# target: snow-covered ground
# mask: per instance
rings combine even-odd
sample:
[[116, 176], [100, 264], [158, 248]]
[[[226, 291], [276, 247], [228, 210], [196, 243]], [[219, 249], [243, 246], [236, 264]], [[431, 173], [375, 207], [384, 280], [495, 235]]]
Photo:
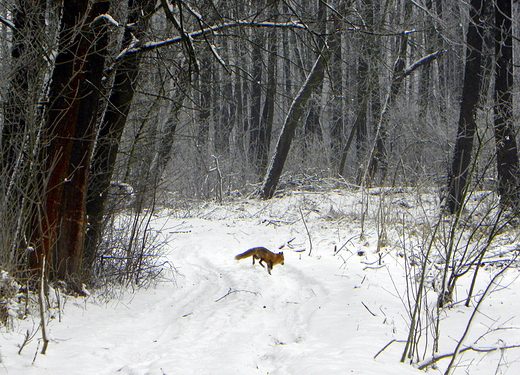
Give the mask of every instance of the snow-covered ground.
[[[246, 200], [231, 203], [202, 205], [190, 210], [162, 211], [154, 223], [167, 241], [164, 254], [171, 267], [166, 269], [163, 281], [145, 290], [125, 291], [107, 302], [94, 293], [88, 298], [66, 298], [61, 309], [54, 309], [48, 327], [51, 340], [46, 355], [39, 354], [41, 348], [37, 314], [22, 321], [15, 320], [10, 331], [3, 328], [0, 333], [0, 374], [64, 374], [354, 374], [403, 375], [421, 373], [416, 367], [400, 363], [409, 324], [406, 290], [406, 270], [402, 254], [407, 239], [400, 238], [397, 212], [405, 212], [420, 224], [419, 212], [431, 215], [410, 196], [404, 195], [388, 198], [383, 212], [375, 206], [364, 219], [362, 213], [371, 203], [357, 192], [335, 191], [325, 194], [296, 192], [270, 201]], [[469, 346], [477, 341], [479, 348], [520, 344], [520, 311], [518, 269], [512, 267], [498, 280], [490, 296], [485, 300], [465, 342]], [[455, 374], [520, 374], [520, 349], [513, 348], [486, 353], [467, 351], [458, 356]], [[474, 309], [457, 304], [445, 310], [441, 326], [440, 353], [452, 353]], [[275, 251], [285, 251], [285, 265], [275, 265], [271, 277], [258, 263], [253, 266], [250, 259], [235, 261], [235, 255], [255, 246], [263, 246]], [[386, 215], [385, 247], [376, 250], [382, 227], [381, 215]], [[482, 271], [480, 292], [497, 270], [492, 269]], [[36, 333], [32, 341], [17, 354], [28, 330]], [[428, 373], [442, 373], [451, 358], [438, 362], [438, 369], [429, 369]], [[465, 289], [461, 285], [461, 299]]]

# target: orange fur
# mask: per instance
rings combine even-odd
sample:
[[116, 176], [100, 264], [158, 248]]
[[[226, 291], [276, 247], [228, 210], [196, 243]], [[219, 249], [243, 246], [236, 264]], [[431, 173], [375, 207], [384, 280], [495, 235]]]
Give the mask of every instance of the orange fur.
[[274, 253], [263, 247], [256, 247], [246, 251], [243, 253], [236, 255], [235, 259], [240, 260], [252, 256], [253, 258], [253, 264], [255, 264], [255, 259], [258, 260], [260, 265], [265, 268], [263, 262], [267, 263], [267, 271], [271, 276], [271, 271], [274, 265], [279, 264], [284, 264], [284, 256], [283, 252]]

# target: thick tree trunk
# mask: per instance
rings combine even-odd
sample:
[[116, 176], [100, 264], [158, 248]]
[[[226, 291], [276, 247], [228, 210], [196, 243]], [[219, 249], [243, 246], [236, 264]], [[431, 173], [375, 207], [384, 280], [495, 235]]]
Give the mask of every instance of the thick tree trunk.
[[[107, 110], [101, 124], [89, 178], [86, 209], [89, 220], [85, 241], [85, 251], [83, 263], [84, 269], [89, 270], [95, 258], [97, 247], [101, 239], [106, 200], [115, 165], [120, 141], [127, 119], [130, 108], [135, 92], [135, 86], [140, 64], [140, 54], [126, 54], [119, 63], [115, 75], [112, 92], [109, 98]], [[133, 33], [127, 27], [123, 39], [123, 46], [128, 47], [135, 36], [140, 39], [144, 38], [144, 33], [148, 26], [148, 16], [154, 11], [155, 1], [151, 0], [129, 0], [128, 6], [131, 12], [128, 17], [127, 23], [137, 25]]]
[[88, 53], [89, 45], [80, 31], [81, 24], [87, 14], [88, 0], [78, 1], [65, 0], [63, 4], [62, 17], [59, 36], [58, 54], [56, 58], [51, 84], [49, 98], [50, 106], [42, 136], [42, 146], [39, 157], [40, 163], [40, 171], [37, 177], [40, 196], [33, 213], [29, 238], [34, 251], [30, 255], [30, 265], [31, 269], [40, 271], [44, 261], [50, 263], [52, 251], [56, 242], [57, 234], [60, 223], [60, 207], [62, 202], [64, 183], [68, 177], [68, 171], [74, 137], [81, 101], [81, 88], [85, 80], [85, 63]]
[[81, 265], [86, 227], [86, 210], [87, 184], [92, 152], [94, 145], [97, 119], [102, 88], [102, 81], [108, 41], [108, 27], [103, 19], [93, 21], [97, 16], [107, 13], [109, 8], [109, 0], [97, 2], [93, 4], [86, 24], [83, 29], [82, 35], [85, 43], [90, 46], [84, 69], [84, 80], [81, 85], [80, 94], [81, 101], [77, 118], [67, 177], [63, 184], [64, 186], [60, 211], [60, 224], [59, 235], [55, 252], [53, 269], [59, 279], [67, 281], [73, 289], [80, 290], [81, 282]]
[[273, 197], [277, 186], [295, 133], [296, 127], [303, 113], [306, 104], [315, 88], [319, 86], [323, 81], [326, 64], [327, 53], [326, 51], [319, 56], [305, 82], [297, 96], [293, 102], [284, 123], [283, 129], [277, 144], [275, 152], [261, 190], [261, 196], [265, 199], [269, 199]]
[[496, 54], [495, 87], [495, 105], [494, 109], [495, 115], [495, 132], [498, 174], [498, 192], [503, 203], [508, 206], [520, 207], [520, 192], [518, 187], [519, 179], [519, 161], [515, 133], [513, 123], [513, 98], [512, 94], [513, 80], [513, 54], [512, 31], [512, 7], [511, 0], [496, 0], [495, 5], [495, 42]]
[[473, 141], [476, 129], [476, 118], [477, 104], [479, 99], [481, 83], [481, 69], [483, 36], [483, 27], [481, 15], [484, 5], [482, 0], [472, 0], [470, 6], [470, 22], [468, 28], [467, 35], [466, 62], [465, 66], [463, 88], [456, 142], [452, 164], [448, 177], [448, 194], [447, 207], [450, 213], [454, 213], [459, 209], [467, 185], [473, 147]]

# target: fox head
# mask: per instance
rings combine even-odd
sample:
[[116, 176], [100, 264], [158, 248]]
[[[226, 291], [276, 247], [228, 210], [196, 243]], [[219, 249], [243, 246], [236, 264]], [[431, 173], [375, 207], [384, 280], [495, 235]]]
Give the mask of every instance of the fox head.
[[284, 265], [284, 257], [283, 252], [279, 252], [278, 255], [281, 256], [282, 261], [279, 263], [282, 265]]

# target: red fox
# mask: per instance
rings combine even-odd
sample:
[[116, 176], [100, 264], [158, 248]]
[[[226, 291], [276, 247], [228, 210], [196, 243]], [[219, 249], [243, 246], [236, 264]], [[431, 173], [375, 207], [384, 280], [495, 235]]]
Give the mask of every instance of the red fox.
[[235, 259], [240, 260], [252, 256], [253, 258], [253, 264], [255, 264], [255, 259], [259, 259], [259, 264], [265, 268], [262, 262], [265, 262], [267, 265], [267, 271], [271, 276], [271, 271], [274, 265], [279, 264], [284, 265], [284, 256], [283, 252], [274, 253], [263, 247], [256, 247], [246, 251], [243, 253], [236, 255]]

